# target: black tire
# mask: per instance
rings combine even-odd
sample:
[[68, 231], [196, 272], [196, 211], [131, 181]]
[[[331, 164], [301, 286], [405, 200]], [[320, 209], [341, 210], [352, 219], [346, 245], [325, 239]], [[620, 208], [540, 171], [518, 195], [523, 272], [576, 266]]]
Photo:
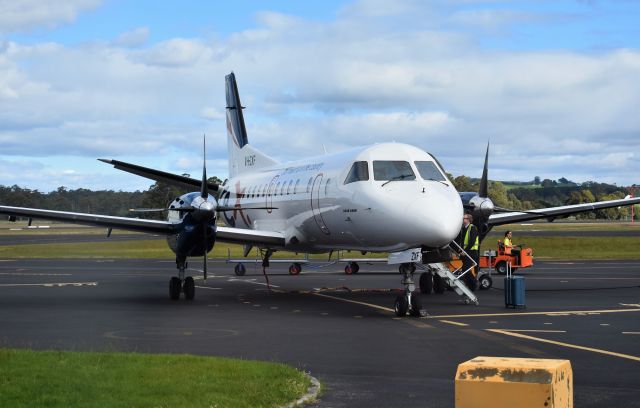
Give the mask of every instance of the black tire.
[[348, 262], [344, 269], [346, 275], [351, 275], [355, 273], [354, 271], [353, 264], [350, 262]]
[[292, 275], [299, 275], [302, 269], [302, 265], [299, 263], [293, 263], [289, 268], [289, 274]]
[[495, 266], [495, 270], [497, 274], [504, 275], [507, 273], [507, 265], [506, 261], [499, 261]]
[[446, 288], [445, 282], [443, 278], [436, 274], [434, 275], [433, 276], [433, 289], [435, 293], [440, 294], [444, 293], [444, 292]]
[[181, 287], [181, 283], [178, 277], [172, 277], [170, 280], [170, 299], [173, 300], [178, 300], [180, 297]]
[[430, 272], [424, 272], [420, 275], [419, 284], [420, 290], [422, 294], [430, 294], [433, 290], [433, 274]]
[[480, 290], [487, 290], [491, 288], [492, 286], [492, 279], [491, 277], [487, 275], [482, 275], [478, 281]]
[[359, 271], [359, 264], [356, 262], [352, 262], [351, 265], [352, 263], [353, 274], [357, 274]]
[[183, 290], [185, 295], [185, 299], [188, 300], [193, 300], [195, 295], [195, 283], [193, 277], [189, 276], [185, 278], [183, 286]]
[[422, 306], [419, 297], [416, 295], [412, 295], [411, 298], [411, 305], [410, 312], [409, 312], [412, 317], [420, 317], [421, 315], [421, 310]]
[[238, 263], [235, 267], [234, 269], [235, 275], [240, 276], [244, 276], [246, 272], [246, 268], [242, 263]]
[[394, 306], [395, 314], [398, 317], [402, 317], [406, 316], [408, 309], [408, 304], [406, 296], [402, 295], [401, 295], [396, 298]]

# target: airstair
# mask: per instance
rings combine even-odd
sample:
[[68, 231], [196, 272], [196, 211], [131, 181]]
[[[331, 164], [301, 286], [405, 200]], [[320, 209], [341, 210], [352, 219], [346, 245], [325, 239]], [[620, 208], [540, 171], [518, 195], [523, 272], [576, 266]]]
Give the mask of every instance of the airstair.
[[[478, 305], [479, 303], [477, 298], [473, 292], [466, 286], [462, 279], [466, 273], [471, 273], [471, 266], [467, 271], [462, 271], [459, 269], [453, 272], [449, 268], [448, 263], [444, 262], [437, 262], [439, 263], [416, 264], [417, 267], [425, 271], [433, 273], [441, 278], [460, 296], [464, 298], [465, 303]], [[457, 243], [453, 242], [451, 244], [455, 246], [455, 251], [459, 253], [461, 257], [468, 257], [472, 262], [475, 267], [475, 262]]]

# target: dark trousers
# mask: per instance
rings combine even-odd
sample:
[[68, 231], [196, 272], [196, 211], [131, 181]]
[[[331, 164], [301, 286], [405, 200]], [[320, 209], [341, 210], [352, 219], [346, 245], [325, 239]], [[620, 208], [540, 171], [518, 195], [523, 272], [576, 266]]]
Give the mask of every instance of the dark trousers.
[[[477, 274], [478, 268], [476, 265], [475, 269], [471, 270], [464, 275], [463, 279], [465, 283], [471, 290], [475, 290], [477, 283]], [[479, 265], [479, 250], [466, 250], [467, 254]], [[462, 257], [463, 263], [462, 271], [466, 271], [473, 265], [472, 261], [465, 256]]]

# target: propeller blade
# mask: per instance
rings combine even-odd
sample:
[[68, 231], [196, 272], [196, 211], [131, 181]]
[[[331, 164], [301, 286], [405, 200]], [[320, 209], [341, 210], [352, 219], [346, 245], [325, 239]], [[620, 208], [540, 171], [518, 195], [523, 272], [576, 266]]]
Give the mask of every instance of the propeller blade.
[[208, 238], [207, 234], [208, 230], [208, 226], [205, 224], [203, 229], [204, 235], [204, 250], [203, 269], [203, 273], [204, 279], [206, 282], [207, 276], [207, 258]]
[[487, 198], [488, 196], [488, 158], [489, 148], [489, 144], [488, 142], [487, 146], [482, 177], [480, 182], [479, 191], [479, 196], [483, 198]]
[[203, 136], [203, 171], [201, 189], [201, 197], [206, 199], [207, 197], [208, 199], [208, 186], [206, 172], [206, 136]]

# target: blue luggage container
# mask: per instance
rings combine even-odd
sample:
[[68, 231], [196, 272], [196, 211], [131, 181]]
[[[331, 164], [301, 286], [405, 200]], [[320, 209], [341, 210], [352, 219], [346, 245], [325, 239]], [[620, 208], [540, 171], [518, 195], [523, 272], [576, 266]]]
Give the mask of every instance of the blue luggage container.
[[526, 308], [525, 297], [525, 281], [524, 277], [520, 276], [511, 276], [513, 275], [504, 278], [504, 287], [505, 303], [505, 307], [520, 308]]

